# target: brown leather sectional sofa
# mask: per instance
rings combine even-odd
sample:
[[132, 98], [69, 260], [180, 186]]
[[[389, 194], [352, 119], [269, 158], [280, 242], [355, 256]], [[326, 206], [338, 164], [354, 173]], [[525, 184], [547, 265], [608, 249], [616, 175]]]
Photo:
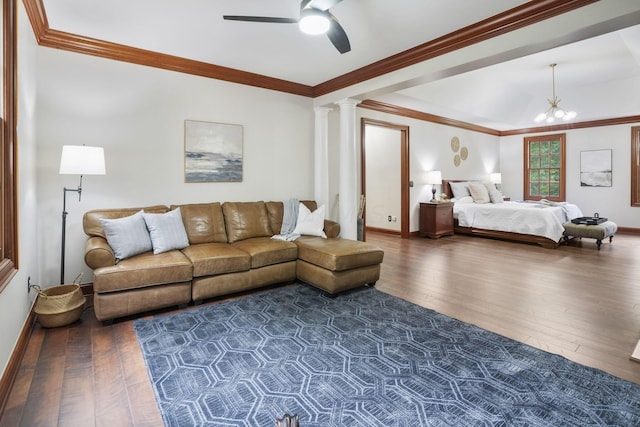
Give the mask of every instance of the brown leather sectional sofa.
[[[338, 223], [328, 220], [324, 220], [324, 231], [327, 237], [303, 236], [292, 242], [270, 238], [281, 231], [284, 207], [283, 202], [264, 202], [260, 201], [193, 204], [179, 205], [189, 245], [181, 250], [172, 250], [157, 254], [149, 251], [116, 262], [114, 251], [108, 244], [101, 220], [128, 217], [142, 210], [148, 213], [166, 213], [179, 206], [154, 206], [142, 208], [105, 209], [86, 212], [83, 219], [84, 232], [89, 236], [85, 251], [85, 263], [94, 270], [94, 309], [97, 320], [107, 323], [116, 318], [176, 305], [185, 306], [192, 301], [198, 303], [204, 299], [238, 292], [273, 284], [302, 280], [333, 294], [367, 284], [373, 285], [379, 278], [384, 251], [368, 243], [339, 238], [340, 227]], [[302, 201], [313, 212], [317, 207], [314, 201]]]

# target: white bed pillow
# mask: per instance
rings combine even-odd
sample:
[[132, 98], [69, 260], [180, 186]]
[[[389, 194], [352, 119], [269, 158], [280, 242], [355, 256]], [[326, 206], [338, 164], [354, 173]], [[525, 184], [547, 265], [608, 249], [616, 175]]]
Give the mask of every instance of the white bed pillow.
[[471, 182], [469, 185], [469, 191], [475, 203], [481, 204], [490, 203], [491, 201], [487, 188], [484, 184], [480, 183]]
[[115, 255], [116, 263], [132, 256], [152, 250], [152, 243], [141, 210], [135, 214], [125, 217], [113, 219], [99, 219], [104, 231], [108, 243]]
[[488, 182], [484, 182], [484, 184], [488, 191], [491, 203], [503, 203], [504, 199], [502, 195], [498, 189], [496, 188], [495, 184], [487, 181]]
[[323, 230], [324, 226], [325, 205], [322, 205], [312, 212], [302, 203], [299, 204], [298, 217], [295, 229], [294, 229], [293, 233], [301, 235], [305, 235], [318, 236], [323, 238], [327, 237]]
[[182, 249], [189, 246], [189, 242], [182, 219], [180, 207], [163, 214], [159, 214], [143, 213], [144, 220], [149, 231], [153, 248], [153, 253], [158, 254], [175, 249]]
[[459, 199], [471, 195], [468, 188], [469, 184], [469, 182], [465, 181], [463, 182], [449, 182], [450, 187], [454, 198]]
[[455, 204], [469, 204], [474, 202], [473, 198], [470, 196], [465, 196], [458, 199], [452, 199], [452, 202], [453, 200]]

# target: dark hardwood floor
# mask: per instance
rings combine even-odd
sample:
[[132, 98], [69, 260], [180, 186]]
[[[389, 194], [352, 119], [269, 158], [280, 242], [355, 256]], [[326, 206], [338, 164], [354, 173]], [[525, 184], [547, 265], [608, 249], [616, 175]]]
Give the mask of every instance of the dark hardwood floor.
[[[594, 240], [573, 241], [554, 250], [530, 245], [457, 235], [436, 240], [418, 238], [406, 239], [368, 231], [367, 240], [382, 247], [385, 253], [378, 289], [467, 322], [629, 380], [640, 384], [640, 364], [628, 359], [640, 336], [640, 237], [620, 234], [597, 251]], [[162, 422], [130, 319], [121, 320], [110, 326], [101, 326], [94, 318], [92, 309], [88, 308], [83, 314], [81, 321], [67, 327], [46, 330], [36, 326], [4, 413], [0, 426], [161, 426]]]

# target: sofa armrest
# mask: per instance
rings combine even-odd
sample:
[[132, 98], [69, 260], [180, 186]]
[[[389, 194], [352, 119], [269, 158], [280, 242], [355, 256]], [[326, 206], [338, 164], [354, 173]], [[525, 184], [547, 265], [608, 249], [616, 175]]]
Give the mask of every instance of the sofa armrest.
[[334, 238], [339, 236], [341, 229], [340, 224], [336, 222], [331, 220], [325, 219], [324, 222], [324, 231], [327, 237], [330, 238]]
[[95, 236], [89, 238], [85, 246], [85, 254], [84, 258], [85, 262], [90, 268], [95, 269], [101, 267], [111, 266], [115, 265], [115, 256], [113, 251], [107, 242], [105, 238]]

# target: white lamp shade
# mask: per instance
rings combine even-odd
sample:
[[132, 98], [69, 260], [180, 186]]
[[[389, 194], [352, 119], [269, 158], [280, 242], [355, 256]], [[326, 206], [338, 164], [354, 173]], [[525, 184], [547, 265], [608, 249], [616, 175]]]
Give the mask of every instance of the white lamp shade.
[[442, 180], [441, 171], [428, 171], [427, 174], [427, 184], [436, 185], [441, 184]]
[[59, 173], [62, 174], [85, 175], [102, 175], [106, 174], [104, 156], [104, 151], [102, 147], [76, 146], [64, 145], [62, 151]]
[[492, 183], [497, 184], [501, 184], [501, 173], [491, 173], [489, 176], [489, 181]]

